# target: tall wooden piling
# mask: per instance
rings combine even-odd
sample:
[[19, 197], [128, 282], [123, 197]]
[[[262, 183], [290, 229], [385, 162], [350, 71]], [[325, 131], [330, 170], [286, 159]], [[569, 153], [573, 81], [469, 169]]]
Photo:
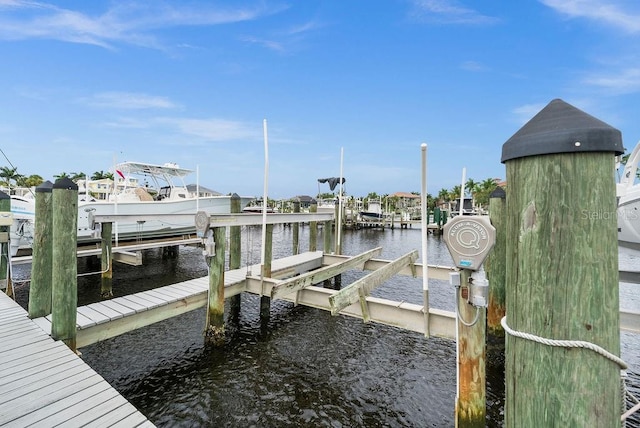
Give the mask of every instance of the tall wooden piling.
[[[617, 259], [617, 227], [614, 172], [614, 156], [623, 153], [620, 131], [560, 100], [553, 100], [503, 145], [502, 161], [507, 167], [506, 314], [506, 391], [505, 418], [507, 427], [573, 426], [578, 427], [620, 427], [621, 394], [620, 389], [620, 368], [615, 362], [592, 350], [579, 347], [551, 346], [558, 340], [591, 342], [617, 357], [620, 353], [618, 264]], [[546, 339], [546, 343], [517, 336], [518, 331]]]
[[[317, 250], [318, 225], [316, 221], [310, 221], [309, 242], [309, 251], [312, 252], [318, 251]], [[317, 213], [317, 201], [314, 199], [310, 206], [309, 211], [311, 213]]]
[[506, 242], [506, 193], [503, 188], [498, 187], [490, 194], [489, 203], [489, 214], [491, 222], [496, 230], [496, 240], [493, 248], [486, 260], [484, 266], [490, 284], [489, 291], [489, 303], [487, 311], [487, 320], [488, 338], [490, 342], [495, 342], [490, 337], [495, 336], [496, 342], [503, 342], [504, 336], [504, 332], [501, 325], [501, 320], [505, 315], [505, 295], [506, 291], [505, 286]]
[[[299, 237], [300, 223], [296, 222], [293, 225], [293, 243], [292, 254], [295, 255], [299, 254]], [[300, 213], [300, 199], [296, 198], [293, 202], [293, 213]]]
[[[242, 248], [241, 243], [241, 226], [230, 226], [230, 233], [229, 264], [229, 270], [237, 269], [241, 267], [241, 252]], [[238, 294], [229, 298], [229, 315], [232, 320], [238, 320], [241, 308], [241, 294]], [[241, 213], [241, 197], [235, 193], [231, 195], [230, 208], [230, 213]]]
[[[272, 262], [273, 224], [265, 224], [266, 230], [265, 241], [263, 245], [265, 246], [264, 262], [261, 269], [261, 274], [263, 278], [267, 278], [271, 277], [272, 271]], [[263, 325], [270, 319], [270, 305], [271, 301], [270, 294], [263, 289], [260, 301], [260, 318]]]
[[52, 317], [51, 334], [54, 339], [64, 341], [69, 348], [76, 352], [77, 283], [77, 227], [78, 205], [78, 186], [66, 176], [56, 181], [52, 188]]
[[224, 318], [224, 277], [225, 265], [226, 227], [214, 227], [212, 230], [215, 252], [212, 256], [208, 257], [209, 269], [209, 287], [207, 311], [205, 334], [205, 341], [216, 346], [223, 346], [225, 337]]
[[[6, 294], [11, 296], [13, 293], [11, 281], [10, 266], [8, 262], [10, 250], [10, 225], [5, 226], [0, 226], [0, 283], [2, 284], [2, 288], [6, 288]], [[11, 213], [11, 200], [10, 196], [4, 192], [0, 191], [0, 213]]]
[[112, 222], [101, 224], [101, 298], [109, 298], [113, 297], [112, 285], [113, 271], [112, 237]]
[[52, 194], [53, 183], [46, 181], [35, 188], [35, 219], [34, 236], [32, 247], [31, 281], [29, 288], [29, 296], [28, 311], [30, 319], [51, 315], [52, 307], [52, 284], [53, 242], [52, 238], [53, 226], [53, 217]]
[[458, 378], [457, 399], [455, 405], [455, 426], [459, 428], [484, 428], [486, 423], [486, 381], [485, 356], [486, 309], [473, 306], [468, 302], [469, 282], [472, 271], [463, 268], [460, 272], [461, 287], [455, 291], [458, 295], [456, 300], [458, 317], [457, 321], [458, 351]]

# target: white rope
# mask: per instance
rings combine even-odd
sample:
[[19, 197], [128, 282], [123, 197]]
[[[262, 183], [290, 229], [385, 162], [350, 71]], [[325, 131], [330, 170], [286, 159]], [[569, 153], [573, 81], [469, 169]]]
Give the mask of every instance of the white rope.
[[501, 319], [501, 324], [504, 330], [510, 335], [529, 340], [550, 346], [563, 347], [583, 348], [588, 349], [597, 353], [614, 362], [619, 365], [622, 370], [627, 369], [627, 364], [622, 359], [599, 346], [589, 342], [573, 340], [564, 340], [548, 339], [528, 333], [513, 330], [507, 325], [506, 316]]

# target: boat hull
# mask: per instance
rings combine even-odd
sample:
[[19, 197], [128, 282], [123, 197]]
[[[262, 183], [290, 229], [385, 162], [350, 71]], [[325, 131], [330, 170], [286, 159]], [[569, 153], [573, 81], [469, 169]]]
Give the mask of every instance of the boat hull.
[[[231, 196], [214, 196], [195, 199], [151, 201], [132, 201], [118, 202], [100, 201], [78, 202], [78, 244], [94, 242], [100, 238], [99, 231], [91, 229], [89, 222], [89, 214], [100, 215], [132, 214], [139, 215], [168, 214], [190, 214], [194, 215], [199, 211], [204, 211], [210, 214], [222, 214], [230, 212], [231, 204]], [[175, 236], [186, 234], [195, 233], [195, 223], [193, 218], [188, 220], [171, 222], [152, 220], [141, 222], [115, 222], [112, 231], [113, 239], [117, 241], [137, 240]], [[33, 233], [35, 221], [35, 201], [16, 201], [14, 210], [14, 203], [12, 198], [12, 211], [14, 215], [14, 221], [11, 229], [11, 251], [14, 256], [21, 250], [30, 250], [33, 239]], [[241, 210], [254, 198], [246, 197], [241, 197]]]

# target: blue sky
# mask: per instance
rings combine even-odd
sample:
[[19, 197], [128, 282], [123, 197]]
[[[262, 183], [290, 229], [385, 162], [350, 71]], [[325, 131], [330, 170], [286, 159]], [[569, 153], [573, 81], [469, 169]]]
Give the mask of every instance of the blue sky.
[[621, 130], [626, 149], [631, 150], [640, 136], [640, 3], [635, 0], [496, 0], [208, 1], [41, 1], [0, 0], [0, 147], [22, 175], [38, 174], [50, 180], [58, 173], [109, 171], [115, 161], [174, 162], [185, 168], [199, 169], [200, 184], [227, 194], [262, 195], [264, 168], [263, 119], [268, 123], [270, 197], [278, 199], [318, 193], [317, 179], [340, 175], [340, 152], [344, 150], [345, 191], [354, 196], [420, 191], [420, 144], [428, 143], [428, 193], [459, 184], [463, 166], [472, 179], [505, 178], [504, 165], [500, 163], [502, 144], [552, 99], [558, 97]]

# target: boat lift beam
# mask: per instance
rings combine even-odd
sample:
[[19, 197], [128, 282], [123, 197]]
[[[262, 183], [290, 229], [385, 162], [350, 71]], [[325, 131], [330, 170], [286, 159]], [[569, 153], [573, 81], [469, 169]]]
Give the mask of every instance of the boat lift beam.
[[317, 269], [293, 278], [273, 286], [271, 293], [271, 298], [275, 299], [314, 284], [317, 284], [334, 277], [350, 269], [358, 268], [362, 269], [366, 261], [378, 255], [382, 252], [382, 247], [378, 247], [359, 255], [342, 260], [334, 264]]
[[383, 267], [356, 281], [339, 291], [329, 297], [329, 301], [331, 306], [331, 314], [336, 315], [345, 308], [360, 301], [364, 321], [369, 322], [370, 318], [366, 298], [369, 293], [393, 276], [404, 267], [409, 265], [412, 269], [415, 277], [415, 267], [414, 262], [418, 259], [418, 254], [417, 250], [413, 250]]

